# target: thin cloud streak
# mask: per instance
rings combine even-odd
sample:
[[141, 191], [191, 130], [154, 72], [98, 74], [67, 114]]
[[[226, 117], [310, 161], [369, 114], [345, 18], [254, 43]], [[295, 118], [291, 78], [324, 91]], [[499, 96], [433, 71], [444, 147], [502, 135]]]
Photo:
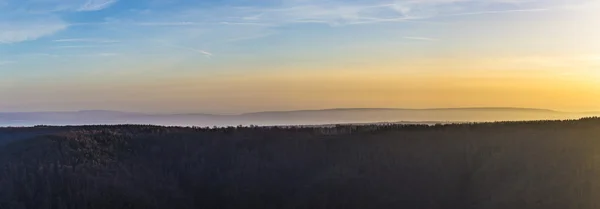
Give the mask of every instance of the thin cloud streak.
[[96, 11], [103, 10], [110, 7], [111, 6], [116, 3], [117, 3], [117, 0], [88, 0], [85, 4], [78, 9], [76, 10], [79, 11]]
[[64, 46], [54, 46], [53, 48], [59, 49], [63, 49], [80, 48], [95, 48], [104, 47], [106, 46], [98, 45], [68, 45]]
[[72, 38], [70, 39], [57, 39], [52, 41], [55, 42], [77, 42], [94, 43], [120, 43], [120, 41], [107, 39], [103, 39], [87, 38]]
[[213, 54], [209, 52], [203, 50], [193, 49], [192, 50], [205, 55], [209, 57], [213, 56]]
[[[449, 7], [455, 3], [476, 2], [476, 0], [441, 0], [419, 1], [397, 1], [391, 4], [383, 4], [379, 3], [367, 4], [348, 3], [335, 1], [324, 3], [308, 0], [301, 3], [291, 3], [278, 7], [241, 7], [229, 6], [213, 8], [209, 11], [202, 9], [181, 10], [173, 13], [163, 13], [162, 17], [170, 17], [165, 19], [159, 18], [152, 21], [130, 20], [118, 20], [112, 23], [117, 24], [130, 24], [138, 26], [159, 27], [196, 26], [200, 25], [207, 26], [213, 24], [266, 27], [275, 27], [293, 24], [314, 23], [335, 26], [358, 25], [384, 23], [406, 22], [429, 19], [437, 17], [467, 16], [493, 14], [547, 11], [551, 8], [520, 9], [492, 11], [474, 11], [470, 8], [453, 6]], [[507, 0], [493, 0], [489, 3], [499, 2], [506, 4]], [[94, 24], [100, 25], [105, 24], [111, 24], [111, 22], [81, 24], [83, 25]], [[463, 12], [449, 13], [459, 7]], [[519, 0], [509, 2], [518, 5]]]
[[8, 22], [2, 22], [0, 19], [0, 44], [20, 43], [20, 42], [36, 40], [42, 37], [52, 35], [60, 31], [67, 29], [69, 26], [68, 24], [60, 20], [38, 20], [15, 22], [14, 21]]
[[[56, 0], [33, 1], [9, 0], [0, 0], [0, 15], [0, 32], [0, 44], [10, 44], [37, 40], [43, 37], [52, 36], [59, 32], [67, 30], [72, 26], [67, 20], [63, 18], [66, 14], [81, 12], [97, 11], [106, 9], [117, 3], [117, 0], [87, 0], [83, 5], [81, 0], [74, 1]], [[28, 7], [23, 7], [24, 4]], [[3, 14], [9, 14], [6, 16]]]
[[[207, 57], [207, 58], [211, 58], [213, 55], [214, 54], [210, 52], [205, 50], [192, 48], [190, 47], [181, 46], [172, 44], [164, 43], [163, 44], [164, 46], [174, 48], [181, 49], [198, 53], [203, 55]], [[163, 41], [158, 41], [161, 42]]]
[[191, 22], [138, 22], [133, 24], [141, 26], [187, 26], [196, 25], [199, 23]]
[[[304, 24], [309, 23], [324, 24], [332, 26], [340, 26], [385, 23], [405, 22], [443, 17], [479, 15], [493, 14], [547, 11], [551, 8], [518, 9], [493, 11], [478, 11], [468, 6], [459, 6], [454, 3], [478, 2], [474, 0], [442, 0], [420, 1], [399, 1], [389, 4], [373, 3], [369, 4], [361, 3], [349, 3], [338, 1], [305, 1], [288, 3], [283, 6], [267, 7], [229, 7], [217, 8], [213, 11], [193, 10], [178, 13], [185, 14], [176, 21], [162, 20], [164, 21], [136, 23], [143, 26], [189, 26], [201, 24], [197, 21], [203, 19], [203, 24], [218, 23], [226, 25], [250, 25], [268, 27], [274, 27], [295, 24]], [[506, 0], [493, 0], [489, 3], [506, 3]], [[516, 5], [522, 1], [509, 1]], [[164, 16], [177, 17], [177, 14]], [[228, 16], [223, 16], [224, 12]]]
[[509, 10], [489, 11], [474, 12], [464, 13], [460, 13], [445, 15], [443, 15], [447, 17], [458, 16], [470, 16], [477, 15], [496, 14], [516, 13], [521, 13], [538, 12], [542, 12], [549, 11], [552, 9], [550, 8], [539, 8], [535, 9], [531, 9], [513, 10]]

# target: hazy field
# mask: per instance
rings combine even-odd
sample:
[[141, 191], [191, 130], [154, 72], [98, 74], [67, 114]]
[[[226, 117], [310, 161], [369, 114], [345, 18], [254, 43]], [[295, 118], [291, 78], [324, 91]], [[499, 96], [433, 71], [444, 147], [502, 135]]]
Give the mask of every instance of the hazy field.
[[495, 123], [427, 126], [417, 125], [371, 125], [310, 128], [291, 128], [266, 127], [209, 129], [145, 126], [100, 126], [66, 127], [0, 128], [0, 208], [236, 208], [350, 208], [432, 208], [449, 209], [481, 208], [514, 209], [539, 208], [600, 208], [600, 119], [585, 119], [573, 121]]

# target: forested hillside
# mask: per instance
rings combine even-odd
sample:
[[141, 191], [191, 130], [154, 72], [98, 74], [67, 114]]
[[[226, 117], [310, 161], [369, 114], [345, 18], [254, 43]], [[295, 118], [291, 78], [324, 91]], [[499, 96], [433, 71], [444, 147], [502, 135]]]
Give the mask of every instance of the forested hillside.
[[600, 118], [589, 118], [580, 120], [438, 125], [350, 125], [327, 127], [235, 127], [214, 129], [147, 126], [107, 126], [0, 128], [0, 209], [135, 208], [267, 208], [280, 209], [357, 208], [466, 209], [473, 208], [522, 209], [533, 208], [600, 208]]

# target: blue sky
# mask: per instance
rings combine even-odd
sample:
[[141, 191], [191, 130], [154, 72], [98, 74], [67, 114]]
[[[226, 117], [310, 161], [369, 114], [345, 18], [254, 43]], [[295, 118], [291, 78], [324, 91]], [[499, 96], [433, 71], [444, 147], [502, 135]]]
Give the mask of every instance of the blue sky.
[[[211, 85], [233, 86], [227, 79], [263, 75], [243, 80], [257, 86], [273, 73], [282, 76], [289, 75], [340, 72], [354, 75], [372, 71], [374, 75], [388, 76], [425, 75], [447, 74], [451, 77], [462, 75], [507, 75], [544, 77], [548, 75], [561, 76], [575, 74], [582, 78], [597, 77], [600, 44], [595, 40], [600, 34], [596, 12], [599, 7], [596, 0], [353, 0], [270, 0], [266, 1], [228, 0], [215, 1], [151, 0], [0, 0], [0, 97], [11, 99], [0, 101], [0, 107], [8, 111], [90, 109], [134, 109], [142, 103], [156, 103], [144, 110], [231, 112], [269, 109], [304, 108], [279, 101], [269, 105], [256, 105], [248, 109], [223, 105], [248, 100], [210, 96], [187, 99], [193, 92], [173, 90], [170, 94], [182, 94], [170, 104], [161, 104], [164, 97], [132, 102], [127, 94], [106, 87], [112, 85], [127, 89], [151, 89], [154, 82], [168, 87], [188, 78], [220, 81]], [[344, 105], [330, 102], [319, 105], [313, 101], [306, 108]], [[84, 95], [121, 95], [93, 100]], [[278, 96], [292, 90], [286, 89], [267, 97], [275, 101]], [[138, 91], [139, 95], [152, 95], [152, 91]], [[230, 90], [219, 89], [220, 94], [231, 94]], [[198, 89], [200, 84], [190, 84], [189, 88]], [[568, 64], [576, 61], [582, 62], [575, 67]], [[100, 106], [98, 100], [109, 101]], [[222, 101], [208, 104], [206, 100]], [[399, 101], [389, 106], [403, 104]], [[502, 64], [491, 64], [494, 60]]]

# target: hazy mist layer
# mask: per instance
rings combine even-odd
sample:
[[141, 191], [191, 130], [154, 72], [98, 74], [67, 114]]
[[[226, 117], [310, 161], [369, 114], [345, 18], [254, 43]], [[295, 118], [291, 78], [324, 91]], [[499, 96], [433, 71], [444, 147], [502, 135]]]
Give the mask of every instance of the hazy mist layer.
[[358, 123], [396, 122], [405, 123], [467, 122], [508, 121], [535, 120], [576, 119], [583, 117], [599, 115], [595, 113], [570, 113], [539, 109], [505, 108], [461, 108], [457, 109], [340, 109], [270, 112], [263, 112], [234, 115], [188, 114], [148, 114], [106, 111], [53, 112], [4, 113], [0, 113], [0, 126], [64, 125], [120, 124], [142, 124], [188, 126], [225, 126], [248, 125], [312, 125]]

